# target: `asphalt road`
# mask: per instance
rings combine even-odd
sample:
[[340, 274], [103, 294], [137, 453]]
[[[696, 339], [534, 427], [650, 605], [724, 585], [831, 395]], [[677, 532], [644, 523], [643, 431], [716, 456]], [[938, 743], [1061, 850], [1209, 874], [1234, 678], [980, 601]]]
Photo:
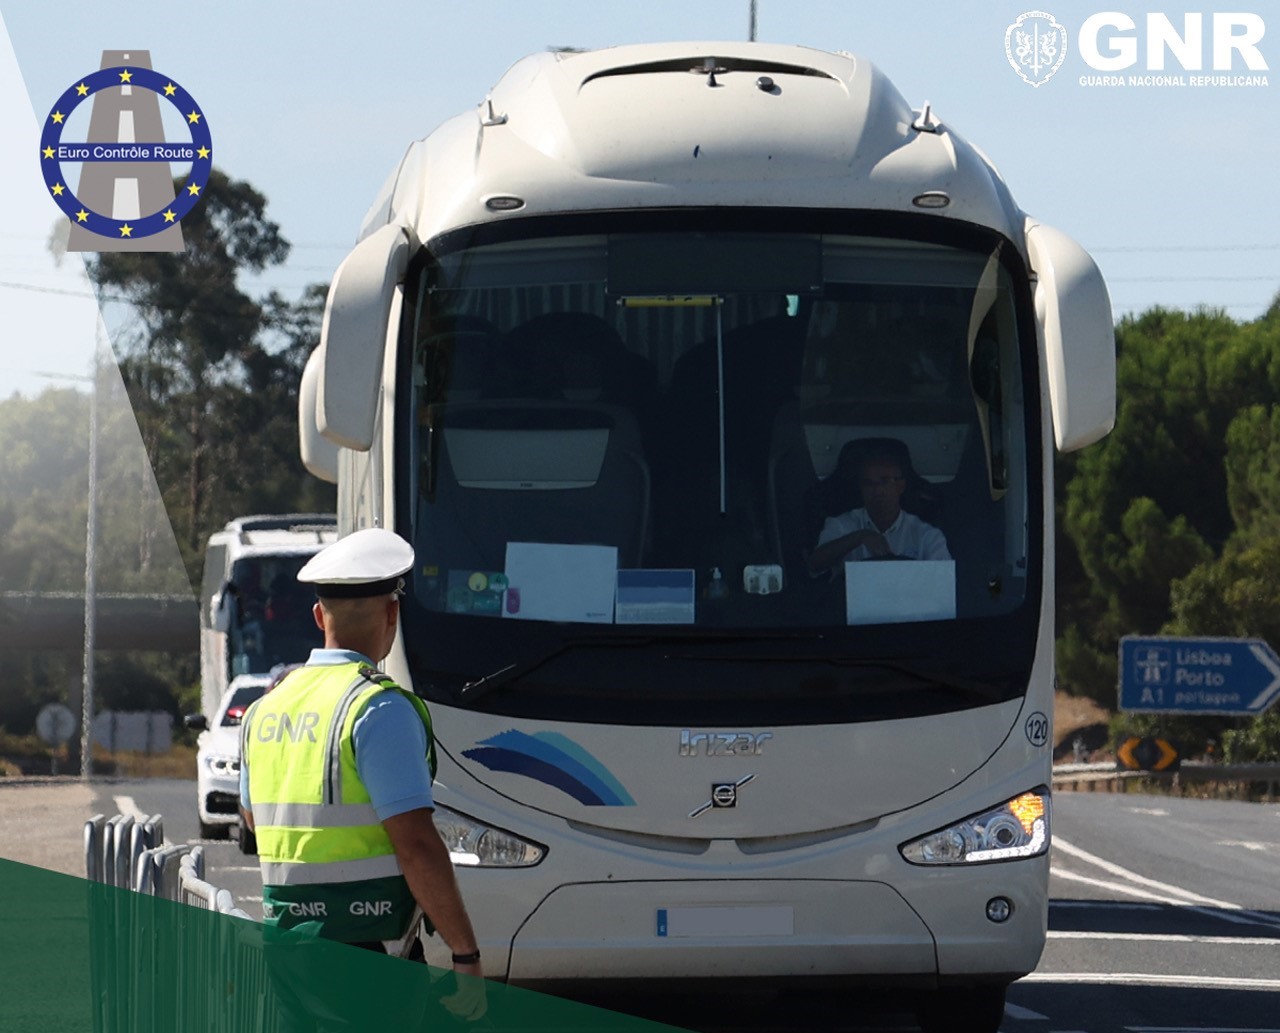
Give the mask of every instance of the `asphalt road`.
[[[1037, 971], [1010, 988], [1003, 1031], [1010, 1033], [1280, 1033], [1280, 806], [1114, 794], [1063, 792], [1054, 797], [1049, 941]], [[732, 1000], [665, 1000], [660, 1004], [613, 999], [599, 1003], [696, 1029], [881, 1031], [914, 1029], [904, 1002], [889, 996], [847, 998], [737, 997]], [[96, 802], [107, 812], [163, 813], [169, 841], [195, 841], [194, 783], [158, 780], [102, 787]], [[241, 855], [233, 842], [205, 842], [208, 879], [233, 893], [241, 907], [256, 915], [261, 893], [255, 859]]]

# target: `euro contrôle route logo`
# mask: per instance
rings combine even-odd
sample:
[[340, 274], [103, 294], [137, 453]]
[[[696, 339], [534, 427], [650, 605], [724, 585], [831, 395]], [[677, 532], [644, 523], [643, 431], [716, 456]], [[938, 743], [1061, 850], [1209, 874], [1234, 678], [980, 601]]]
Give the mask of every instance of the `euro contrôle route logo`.
[[[40, 160], [44, 181], [52, 199], [74, 224], [109, 240], [137, 239], [152, 236], [179, 222], [202, 198], [212, 167], [212, 143], [206, 115], [187, 91], [169, 77], [145, 67], [121, 66], [100, 69], [78, 81], [60, 96], [44, 122], [40, 143]], [[190, 172], [172, 202], [155, 211], [132, 218], [117, 218], [94, 210], [71, 191], [62, 172], [62, 162], [190, 162]], [[62, 137], [68, 119], [78, 106], [104, 90], [124, 87], [148, 90], [172, 104], [180, 114], [190, 135], [190, 142], [141, 141], [97, 142], [63, 142]]]

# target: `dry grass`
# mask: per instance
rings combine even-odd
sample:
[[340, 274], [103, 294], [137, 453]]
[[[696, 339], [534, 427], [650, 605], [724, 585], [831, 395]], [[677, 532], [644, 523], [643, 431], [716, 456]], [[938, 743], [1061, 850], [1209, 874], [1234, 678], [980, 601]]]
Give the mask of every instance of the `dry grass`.
[[1059, 692], [1055, 694], [1054, 719], [1054, 759], [1070, 761], [1074, 758], [1073, 742], [1078, 734], [1086, 744], [1085, 760], [1091, 762], [1111, 759], [1110, 746], [1108, 739], [1108, 723], [1113, 715], [1090, 699]]
[[196, 759], [196, 748], [192, 746], [175, 745], [168, 753], [153, 755], [123, 750], [110, 755], [95, 749], [95, 765], [113, 765], [116, 776], [134, 778], [158, 778], [195, 779], [197, 774]]
[[1100, 724], [1106, 726], [1111, 717], [1111, 713], [1089, 699], [1058, 692], [1055, 696], [1054, 716], [1055, 746], [1060, 744], [1080, 729]]
[[[167, 778], [194, 779], [196, 775], [196, 747], [177, 743], [165, 754], [148, 755], [142, 752], [122, 751], [110, 753], [95, 745], [93, 753], [95, 774], [134, 778]], [[71, 774], [79, 770], [78, 740], [53, 750], [35, 736], [15, 736], [0, 732], [0, 778], [28, 775]]]

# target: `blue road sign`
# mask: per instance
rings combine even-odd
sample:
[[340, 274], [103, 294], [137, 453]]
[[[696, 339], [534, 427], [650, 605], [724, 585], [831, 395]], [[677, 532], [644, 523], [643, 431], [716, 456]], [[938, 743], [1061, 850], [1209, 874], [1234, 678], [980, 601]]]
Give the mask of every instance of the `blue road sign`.
[[1280, 659], [1266, 642], [1256, 639], [1145, 637], [1129, 636], [1121, 639], [1119, 661], [1119, 709], [1128, 712], [1153, 712], [1190, 714], [1255, 715], [1266, 711], [1280, 696]]

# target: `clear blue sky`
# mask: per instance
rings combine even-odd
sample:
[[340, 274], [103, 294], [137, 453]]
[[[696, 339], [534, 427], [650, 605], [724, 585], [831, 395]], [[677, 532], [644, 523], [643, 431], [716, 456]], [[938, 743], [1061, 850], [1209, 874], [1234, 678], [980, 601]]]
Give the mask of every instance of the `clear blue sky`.
[[[54, 270], [43, 241], [58, 213], [45, 193], [36, 162], [36, 128], [63, 90], [97, 67], [102, 49], [148, 48], [155, 66], [187, 88], [206, 111], [219, 167], [259, 188], [269, 199], [269, 212], [295, 246], [290, 262], [264, 282], [293, 297], [309, 282], [327, 280], [348, 247], [371, 200], [408, 145], [450, 116], [477, 103], [515, 59], [548, 46], [596, 47], [638, 41], [747, 38], [748, 0], [654, 0], [625, 4], [594, 0], [492, 0], [483, 4], [390, 0], [294, 3], [237, 0], [197, 6], [139, 0], [126, 4], [0, 0], [9, 47], [0, 33], [0, 363], [0, 397], [47, 385], [30, 371], [84, 372], [94, 317], [72, 260]], [[927, 0], [899, 5], [848, 0], [759, 0], [759, 39], [850, 51], [878, 63], [915, 107], [929, 100], [940, 117], [989, 154], [1025, 211], [1070, 233], [1094, 254], [1108, 279], [1117, 315], [1159, 304], [1179, 307], [1220, 306], [1238, 320], [1257, 317], [1280, 289], [1280, 210], [1275, 191], [1280, 149], [1280, 4], [1255, 0], [1224, 7], [1270, 20], [1259, 50], [1269, 66], [1267, 87], [1088, 87], [1076, 34], [1087, 16], [1102, 9], [1126, 12], [1142, 26], [1154, 4]], [[1029, 9], [1048, 10], [1071, 31], [1067, 57], [1054, 79], [1035, 89], [1018, 78], [1004, 56], [1005, 29]], [[1165, 8], [1180, 27], [1183, 12], [1204, 13], [1207, 58], [1213, 6]]]

